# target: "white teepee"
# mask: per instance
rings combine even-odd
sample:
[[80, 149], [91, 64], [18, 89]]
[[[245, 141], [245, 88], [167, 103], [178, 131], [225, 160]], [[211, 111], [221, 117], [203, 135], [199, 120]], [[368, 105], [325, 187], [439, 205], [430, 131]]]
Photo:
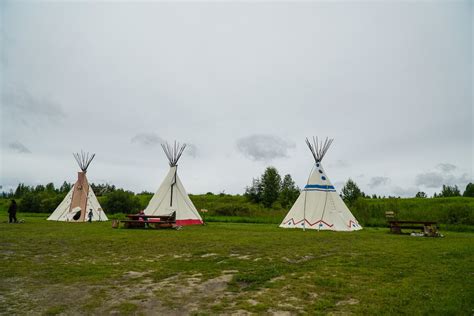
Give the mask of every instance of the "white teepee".
[[78, 179], [66, 196], [51, 215], [46, 220], [74, 222], [85, 222], [89, 220], [88, 214], [92, 210], [92, 221], [107, 221], [108, 219], [101, 207], [87, 179], [86, 175], [87, 169], [96, 154], [90, 156], [81, 152], [81, 154], [76, 153], [74, 156], [82, 171], [78, 173]]
[[332, 143], [333, 139], [327, 139], [323, 142], [318, 143], [318, 139], [313, 139], [313, 144], [306, 138], [306, 142], [315, 160], [315, 165], [314, 165], [307, 183], [296, 201], [280, 225], [283, 228], [294, 228], [324, 230], [343, 231], [351, 231], [363, 229], [343, 201], [331, 183], [322, 166], [321, 161]]
[[203, 220], [189, 197], [177, 173], [177, 163], [183, 152], [186, 146], [185, 144], [181, 145], [175, 142], [173, 147], [167, 144], [162, 144], [162, 147], [169, 161], [170, 169], [164, 180], [144, 211], [146, 215], [169, 215], [176, 211], [176, 225], [188, 225], [203, 224]]

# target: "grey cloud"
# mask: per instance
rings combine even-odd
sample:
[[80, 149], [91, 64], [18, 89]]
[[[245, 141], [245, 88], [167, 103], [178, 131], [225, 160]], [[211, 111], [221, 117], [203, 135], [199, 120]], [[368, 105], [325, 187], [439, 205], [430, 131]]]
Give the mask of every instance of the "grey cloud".
[[460, 175], [446, 174], [446, 173], [430, 171], [430, 172], [421, 173], [416, 176], [415, 183], [422, 186], [429, 188], [438, 188], [443, 185], [456, 185], [461, 186], [466, 184], [471, 180], [468, 173], [464, 173]]
[[131, 142], [134, 143], [147, 147], [150, 146], [156, 146], [161, 144], [165, 141], [160, 137], [154, 133], [139, 133], [131, 138]]
[[31, 152], [26, 146], [21, 143], [17, 141], [16, 141], [8, 144], [8, 148], [9, 148], [19, 153], [31, 153]]
[[368, 186], [372, 188], [377, 187], [379, 186], [388, 184], [390, 181], [391, 180], [387, 177], [384, 177], [378, 176], [376, 177], [372, 177], [369, 182]]
[[28, 126], [32, 123], [39, 123], [43, 121], [56, 122], [65, 117], [66, 115], [61, 106], [61, 105], [50, 99], [45, 97], [40, 97], [34, 96], [31, 92], [26, 89], [18, 87], [8, 87], [2, 94], [1, 101], [7, 114], [16, 121], [19, 121], [23, 124]]
[[457, 167], [455, 165], [448, 163], [441, 163], [437, 165], [437, 169], [439, 169], [444, 172], [448, 173], [455, 170]]
[[437, 188], [441, 186], [444, 182], [444, 180], [443, 175], [437, 172], [425, 172], [427, 173], [418, 174], [416, 177], [415, 184], [424, 186], [428, 188]]
[[295, 148], [295, 144], [287, 141], [277, 136], [271, 135], [258, 134], [254, 134], [240, 139], [237, 142], [237, 147], [239, 151], [249, 158], [256, 161], [270, 161], [276, 158], [288, 157], [287, 151], [291, 148]]

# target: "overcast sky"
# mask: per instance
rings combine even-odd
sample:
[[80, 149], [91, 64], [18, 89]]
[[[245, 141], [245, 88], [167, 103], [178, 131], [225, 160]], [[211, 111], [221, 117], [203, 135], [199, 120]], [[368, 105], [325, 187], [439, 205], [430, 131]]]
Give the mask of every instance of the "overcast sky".
[[304, 186], [314, 161], [304, 142], [306, 136], [333, 137], [335, 141], [323, 161], [327, 173], [338, 190], [348, 178], [354, 179], [367, 194], [412, 196], [420, 190], [433, 194], [444, 184], [457, 184], [463, 191], [467, 182], [473, 181], [473, 7], [471, 1], [429, 1], [258, 3], [226, 2], [222, 3], [103, 3], [15, 2], [1, 1], [0, 5], [1, 19], [1, 184], [6, 191], [22, 182], [32, 185], [75, 181], [78, 168], [71, 152], [83, 150], [97, 154], [88, 171], [89, 182], [108, 183], [134, 191], [156, 191], [168, 169], [168, 162], [159, 144], [164, 140], [190, 143], [179, 163], [180, 177], [189, 193], [222, 192], [239, 193], [271, 164], [283, 174], [290, 173], [299, 187]]

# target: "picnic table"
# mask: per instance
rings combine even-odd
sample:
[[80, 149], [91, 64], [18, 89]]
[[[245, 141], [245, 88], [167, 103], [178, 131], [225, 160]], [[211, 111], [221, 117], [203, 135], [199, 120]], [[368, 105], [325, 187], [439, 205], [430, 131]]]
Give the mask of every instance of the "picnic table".
[[176, 213], [174, 212], [167, 215], [156, 215], [134, 214], [128, 214], [125, 216], [129, 219], [119, 221], [124, 224], [123, 228], [153, 228], [157, 229], [162, 228], [177, 228], [176, 221]]
[[406, 229], [419, 230], [426, 236], [434, 237], [439, 236], [437, 222], [429, 221], [419, 221], [397, 220], [388, 221], [391, 233], [400, 234], [402, 233], [402, 229]]

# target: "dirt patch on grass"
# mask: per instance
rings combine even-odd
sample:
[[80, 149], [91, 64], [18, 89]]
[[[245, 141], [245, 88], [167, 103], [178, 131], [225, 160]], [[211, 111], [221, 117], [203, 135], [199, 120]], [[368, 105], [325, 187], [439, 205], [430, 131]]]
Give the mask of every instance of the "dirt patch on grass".
[[[125, 274], [123, 279], [117, 282], [119, 285], [115, 291], [108, 293], [109, 299], [105, 305], [94, 311], [94, 313], [126, 313], [125, 307], [130, 308], [134, 306], [138, 307], [133, 312], [149, 315], [163, 314], [164, 315], [174, 315], [189, 314], [201, 310], [211, 304], [218, 304], [222, 298], [235, 294], [226, 291], [229, 283], [232, 279], [237, 270], [222, 271], [222, 274], [216, 277], [204, 280], [201, 273], [189, 275], [178, 274], [164, 279], [159, 282], [155, 282], [148, 276], [150, 272], [140, 272], [130, 271]], [[131, 280], [135, 281], [130, 284]]]
[[201, 255], [201, 258], [204, 258], [216, 256], [218, 255], [215, 253], [208, 253]]
[[311, 255], [307, 255], [297, 258], [291, 258], [283, 257], [282, 260], [287, 262], [290, 263], [302, 263], [310, 260], [315, 258], [315, 257]]
[[354, 305], [359, 304], [359, 300], [352, 298], [351, 298], [347, 300], [343, 300], [336, 303], [336, 306], [347, 305]]

